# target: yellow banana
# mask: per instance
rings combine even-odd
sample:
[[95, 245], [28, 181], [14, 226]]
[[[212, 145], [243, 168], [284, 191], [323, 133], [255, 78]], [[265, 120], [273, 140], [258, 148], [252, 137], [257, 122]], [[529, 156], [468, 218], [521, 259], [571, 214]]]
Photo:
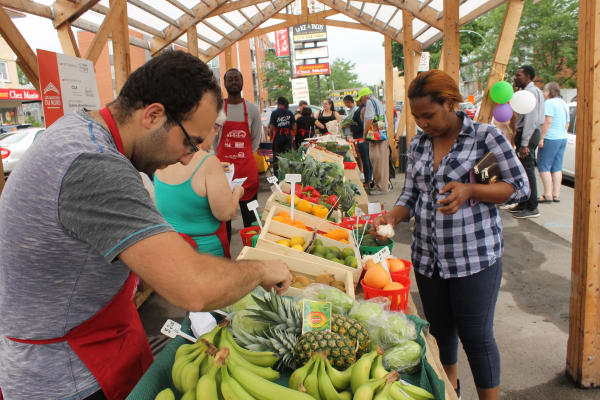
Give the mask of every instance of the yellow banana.
[[352, 369], [351, 376], [351, 387], [353, 392], [357, 392], [358, 388], [369, 380], [370, 372], [373, 361], [377, 355], [377, 351], [373, 351], [362, 356], [355, 364]]
[[254, 400], [254, 398], [234, 379], [229, 375], [227, 366], [224, 366], [221, 370], [221, 383], [220, 387], [222, 396], [223, 396], [224, 400]]
[[181, 382], [181, 373], [184, 367], [205, 351], [204, 345], [193, 352], [182, 356], [174, 362], [172, 369], [172, 380], [175, 387], [180, 393], [183, 393]]
[[194, 390], [186, 392], [186, 393], [182, 396], [180, 400], [196, 400], [196, 391]]
[[253, 364], [234, 351], [229, 353], [229, 357], [228, 359], [231, 363], [235, 363], [251, 371], [262, 378], [267, 379], [272, 381], [276, 381], [280, 376], [279, 372], [276, 371], [271, 368], [267, 367], [261, 367], [257, 365]]
[[349, 387], [351, 375], [354, 364], [353, 364], [344, 371], [339, 371], [332, 366], [326, 357], [324, 361], [325, 363], [325, 367], [331, 381], [334, 387], [338, 390], [344, 390]]
[[232, 377], [252, 396], [259, 400], [314, 400], [310, 395], [284, 387], [261, 377], [235, 363], [228, 362], [227, 366]]
[[335, 388], [330, 379], [329, 375], [327, 374], [324, 361], [321, 361], [319, 366], [318, 377], [319, 391], [320, 395], [323, 400], [342, 400], [342, 398]]
[[387, 381], [386, 383], [381, 390], [377, 393], [373, 399], [374, 400], [391, 400], [390, 396], [389, 395], [390, 387], [393, 385]]
[[385, 377], [389, 372], [384, 368], [383, 363], [383, 356], [379, 354], [378, 354], [374, 361], [372, 365], [370, 375], [371, 373], [371, 378], [375, 378], [375, 379], [383, 377]]
[[321, 400], [318, 383], [318, 373], [320, 366], [321, 362], [322, 362], [320, 357], [315, 357], [315, 361], [312, 369], [305, 379], [303, 383], [300, 387], [300, 390], [305, 392], [313, 397], [317, 400]]
[[167, 388], [158, 393], [154, 400], [175, 400], [175, 396], [173, 392], [170, 388]]
[[398, 385], [394, 383], [390, 389], [389, 394], [392, 400], [412, 400], [414, 399]]
[[379, 379], [371, 380], [365, 383], [360, 386], [354, 391], [354, 395], [353, 400], [373, 400], [375, 390], [382, 386], [386, 381], [384, 377]]
[[394, 384], [399, 387], [411, 397], [416, 400], [430, 400], [435, 398], [431, 393], [424, 389], [417, 386], [411, 384], [401, 379]]
[[196, 398], [204, 400], [219, 400], [217, 388], [217, 380], [216, 378], [217, 374], [222, 368], [227, 357], [228, 351], [227, 349], [223, 349], [216, 354], [214, 362], [209, 371], [198, 380], [195, 390]]
[[299, 385], [303, 382], [313, 366], [315, 361], [313, 356], [305, 365], [295, 370], [290, 377], [288, 387], [294, 390], [299, 390]]
[[278, 356], [272, 352], [255, 352], [241, 347], [235, 340], [228, 329], [223, 329], [219, 343], [219, 347], [229, 347], [231, 351], [235, 351], [244, 358], [251, 363], [263, 367], [272, 367], [278, 360]]
[[182, 392], [185, 393], [194, 389], [197, 383], [200, 376], [200, 365], [207, 356], [206, 352], [199, 355], [193, 362], [188, 364], [184, 366], [180, 374]]

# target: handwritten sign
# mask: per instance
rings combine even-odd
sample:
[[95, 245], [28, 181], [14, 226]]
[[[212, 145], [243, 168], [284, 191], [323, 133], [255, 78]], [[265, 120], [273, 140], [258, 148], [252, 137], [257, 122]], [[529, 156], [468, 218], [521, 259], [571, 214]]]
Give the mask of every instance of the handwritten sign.
[[168, 319], [161, 329], [161, 333], [171, 338], [175, 338], [176, 336], [180, 336], [194, 343], [198, 340], [192, 336], [185, 333], [181, 332], [181, 324], [178, 323], [170, 319]]
[[383, 267], [390, 276], [391, 277], [388, 265], [387, 264], [387, 260], [391, 255], [389, 248], [389, 247], [385, 246], [385, 247], [376, 253], [373, 257], [374, 262], [377, 263], [381, 263]]
[[259, 206], [259, 204], [257, 200], [253, 200], [247, 204], [248, 209], [254, 212], [255, 216], [260, 228], [261, 228], [262, 231], [262, 224], [257, 210]]
[[294, 221], [295, 199], [296, 195], [295, 194], [295, 188], [296, 188], [295, 184], [301, 182], [301, 174], [286, 174], [285, 177], [285, 181], [291, 184], [291, 208], [290, 217], [292, 221]]

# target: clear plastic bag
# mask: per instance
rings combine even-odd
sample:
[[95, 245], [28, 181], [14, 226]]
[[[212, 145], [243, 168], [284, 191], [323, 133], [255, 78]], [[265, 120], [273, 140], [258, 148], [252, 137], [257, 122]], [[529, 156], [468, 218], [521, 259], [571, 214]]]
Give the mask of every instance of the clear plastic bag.
[[327, 301], [332, 303], [332, 310], [334, 314], [339, 314], [344, 316], [348, 315], [354, 304], [354, 299], [353, 299], [345, 293], [338, 289], [324, 284], [315, 283], [309, 285], [301, 291], [302, 292], [294, 299], [299, 302], [305, 299], [320, 301]]
[[421, 363], [422, 353], [422, 348], [416, 341], [409, 340], [401, 344], [393, 347], [385, 351], [383, 358], [384, 367], [388, 370], [394, 370], [405, 373], [412, 373], [416, 371]]
[[390, 309], [391, 302], [389, 298], [381, 297], [377, 297], [366, 300], [355, 300], [354, 304], [350, 312], [349, 316], [362, 322], [368, 325], [368, 321], [380, 318], [384, 311], [386, 311]]
[[415, 324], [407, 318], [403, 312], [385, 311], [376, 319], [371, 319], [367, 321], [367, 325], [371, 338], [376, 344], [384, 349], [387, 349], [410, 340], [415, 340], [417, 337], [417, 330]]

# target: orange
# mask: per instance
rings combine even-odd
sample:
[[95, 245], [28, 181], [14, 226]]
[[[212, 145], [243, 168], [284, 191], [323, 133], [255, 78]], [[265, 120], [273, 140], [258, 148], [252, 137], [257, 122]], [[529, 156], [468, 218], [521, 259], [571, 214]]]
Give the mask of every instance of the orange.
[[286, 211], [281, 211], [276, 215], [282, 217], [285, 219], [289, 219], [291, 218], [290, 214]]
[[364, 278], [364, 282], [367, 286], [378, 289], [382, 289], [391, 282], [391, 278], [387, 272], [382, 266], [378, 265], [374, 265], [366, 271]]
[[282, 216], [278, 215], [272, 218], [274, 219], [272, 220], [277, 221], [283, 223], [287, 223], [287, 219]]
[[295, 220], [291, 222], [291, 225], [298, 227], [298, 228], [306, 230], [306, 226], [302, 221], [298, 220]]
[[367, 270], [372, 266], [374, 266], [376, 265], [382, 268], [384, 267], [379, 263], [375, 264], [375, 263], [372, 258], [369, 258], [367, 261], [365, 266], [364, 269]]
[[406, 267], [406, 266], [402, 260], [397, 258], [388, 258], [386, 261], [388, 265], [390, 272], [398, 272], [403, 271]]
[[347, 244], [349, 244], [349, 241], [346, 239], [341, 239], [340, 242]]
[[[384, 287], [383, 290], [387, 291], [390, 290], [399, 290], [405, 288], [403, 287], [405, 286], [398, 282], [391, 282]], [[401, 296], [399, 295], [395, 297], [397, 297], [397, 302], [399, 303], [401, 299]], [[394, 296], [389, 296], [390, 300], [392, 300]]]

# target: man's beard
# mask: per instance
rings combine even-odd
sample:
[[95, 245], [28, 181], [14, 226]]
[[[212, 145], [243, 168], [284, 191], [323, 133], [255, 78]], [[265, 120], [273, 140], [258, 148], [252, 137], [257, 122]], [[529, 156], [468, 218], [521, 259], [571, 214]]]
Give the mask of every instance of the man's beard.
[[240, 95], [242, 90], [241, 88], [239, 89], [233, 89], [226, 88], [228, 95], [231, 96], [233, 95], [234, 96]]
[[178, 160], [168, 160], [160, 158], [165, 147], [165, 141], [169, 128], [166, 122], [161, 127], [150, 133], [147, 137], [139, 146], [132, 156], [132, 162], [138, 171], [144, 172], [151, 177], [155, 172], [158, 169], [164, 168], [169, 165], [175, 164]]

